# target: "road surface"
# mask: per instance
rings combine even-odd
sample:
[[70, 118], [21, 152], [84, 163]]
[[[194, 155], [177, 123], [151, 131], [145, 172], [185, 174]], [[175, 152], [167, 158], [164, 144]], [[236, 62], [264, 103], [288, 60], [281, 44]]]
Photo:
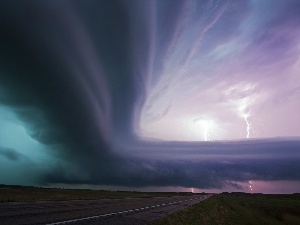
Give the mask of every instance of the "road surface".
[[212, 195], [196, 195], [192, 196], [180, 196], [168, 197], [146, 198], [111, 199], [93, 200], [82, 200], [72, 201], [50, 202], [26, 203], [4, 203], [0, 204], [0, 225], [16, 225], [49, 224], [53, 225], [70, 224], [95, 224], [116, 225], [137, 224], [141, 225], [146, 224], [154, 220], [162, 218], [170, 214], [196, 203], [201, 202]]

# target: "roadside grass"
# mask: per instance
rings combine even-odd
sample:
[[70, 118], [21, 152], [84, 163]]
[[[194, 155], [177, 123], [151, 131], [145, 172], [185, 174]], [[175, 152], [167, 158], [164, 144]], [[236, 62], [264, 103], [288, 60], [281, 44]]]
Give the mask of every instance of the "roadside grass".
[[7, 202], [24, 202], [47, 201], [56, 201], [79, 200], [85, 200], [108, 199], [136, 198], [168, 197], [178, 195], [182, 196], [187, 195], [191, 195], [191, 193], [177, 193], [169, 192], [171, 193], [157, 192], [137, 192], [115, 191], [94, 190], [82, 189], [66, 189], [44, 188], [32, 187], [20, 186], [16, 186], [0, 185], [0, 203]]
[[205, 225], [256, 225], [260, 224], [269, 225], [300, 225], [300, 194], [286, 195], [273, 195], [234, 193], [229, 194], [221, 194], [215, 195], [200, 203], [192, 206], [184, 210], [171, 215], [161, 220], [152, 223], [151, 225], [194, 225], [198, 224]]

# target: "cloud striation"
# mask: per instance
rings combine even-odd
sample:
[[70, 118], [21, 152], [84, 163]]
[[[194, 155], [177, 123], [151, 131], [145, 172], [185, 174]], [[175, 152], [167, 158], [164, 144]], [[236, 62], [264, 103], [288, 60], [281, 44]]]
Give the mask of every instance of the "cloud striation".
[[156, 1], [138, 0], [92, 1], [39, 1], [31, 0], [26, 2], [14, 1], [1, 1], [0, 9], [0, 170], [12, 173], [10, 178], [0, 175], [0, 183], [46, 185], [69, 184], [111, 185], [133, 187], [159, 186], [188, 187], [207, 189], [229, 187], [243, 189], [239, 184], [250, 180], [265, 181], [300, 181], [300, 141], [299, 112], [300, 82], [299, 71], [300, 3], [295, 0], [238, 1], [234, 0], [222, 1], [215, 0], [199, 1], [195, 0], [179, 1], [170, 0]]

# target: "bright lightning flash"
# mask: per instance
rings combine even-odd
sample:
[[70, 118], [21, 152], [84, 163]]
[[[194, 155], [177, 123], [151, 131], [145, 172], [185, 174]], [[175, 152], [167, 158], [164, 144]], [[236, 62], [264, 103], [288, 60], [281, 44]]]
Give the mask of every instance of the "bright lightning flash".
[[202, 122], [202, 126], [204, 127], [204, 137], [205, 141], [206, 141], [210, 140], [209, 133], [209, 131], [211, 127], [211, 121], [209, 120], [210, 121], [205, 120]]
[[248, 138], [250, 137], [251, 125], [251, 124], [248, 119], [249, 117], [249, 113], [246, 113], [247, 109], [249, 106], [249, 100], [250, 102], [249, 98], [245, 98], [240, 100], [239, 99], [238, 107], [239, 115], [240, 113], [241, 117], [243, 117], [246, 123], [247, 129], [246, 127], [247, 135], [246, 137]]
[[251, 130], [250, 124], [248, 120], [248, 115], [246, 115], [248, 114], [244, 115], [244, 118], [246, 122], [247, 126], [247, 138], [249, 138], [250, 134], [250, 128]]
[[214, 124], [212, 120], [206, 119], [200, 119], [202, 120], [197, 120], [195, 121], [197, 125], [198, 127], [199, 125], [199, 127], [203, 133], [203, 137], [204, 141], [207, 141], [211, 140], [211, 135], [209, 134], [213, 132], [213, 130]]
[[248, 184], [249, 182], [249, 188], [251, 191], [252, 193], [253, 189], [253, 186], [249, 180]]

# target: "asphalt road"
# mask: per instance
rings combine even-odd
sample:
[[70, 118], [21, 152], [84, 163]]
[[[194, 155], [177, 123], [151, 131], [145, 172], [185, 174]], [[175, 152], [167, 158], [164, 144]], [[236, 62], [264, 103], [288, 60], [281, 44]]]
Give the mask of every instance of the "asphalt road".
[[0, 224], [3, 225], [49, 224], [53, 225], [68, 224], [95, 224], [116, 225], [137, 224], [141, 225], [146, 224], [154, 220], [159, 219], [184, 208], [204, 200], [211, 195], [197, 195], [195, 196], [179, 196], [169, 197], [147, 198], [140, 198], [120, 199], [114, 200], [110, 199], [96, 200], [85, 200], [71, 201], [51, 202], [25, 203], [4, 203], [0, 204]]

